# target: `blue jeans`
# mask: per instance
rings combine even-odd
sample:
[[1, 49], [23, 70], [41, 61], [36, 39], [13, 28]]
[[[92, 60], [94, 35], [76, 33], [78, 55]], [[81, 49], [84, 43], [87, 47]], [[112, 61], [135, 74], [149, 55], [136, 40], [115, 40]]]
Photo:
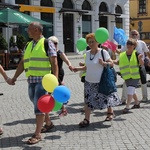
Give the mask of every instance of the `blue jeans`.
[[45, 89], [43, 87], [41, 82], [37, 82], [39, 83], [29, 83], [28, 86], [28, 91], [29, 97], [34, 106], [34, 113], [37, 114], [42, 114], [42, 112], [38, 109], [37, 104], [39, 98], [44, 95], [47, 94], [47, 90], [46, 92]]

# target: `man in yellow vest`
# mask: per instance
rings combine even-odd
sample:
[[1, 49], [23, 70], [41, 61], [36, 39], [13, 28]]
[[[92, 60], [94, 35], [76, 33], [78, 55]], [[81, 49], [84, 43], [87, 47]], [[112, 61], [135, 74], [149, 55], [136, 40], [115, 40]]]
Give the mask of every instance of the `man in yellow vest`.
[[[48, 40], [48, 48], [49, 49], [45, 50], [44, 45], [44, 39], [45, 39], [42, 34], [43, 30], [43, 26], [38, 22], [33, 22], [29, 25], [28, 29], [28, 33], [29, 37], [33, 39], [25, 48], [24, 56], [20, 62], [18, 66], [14, 76], [12, 79], [12, 83], [14, 83], [17, 79], [20, 74], [25, 70], [26, 77], [28, 78], [28, 85], [29, 97], [32, 102], [34, 105], [34, 110], [36, 118], [36, 127], [35, 131], [33, 135], [29, 140], [28, 138], [27, 144], [34, 144], [38, 143], [41, 139], [41, 133], [44, 133], [50, 131], [54, 126], [49, 117], [49, 113], [41, 113], [37, 106], [37, 102], [39, 98], [47, 93], [44, 89], [42, 85], [42, 80], [43, 76], [49, 73], [53, 72], [53, 73], [58, 79], [57, 53], [55, 47], [52, 41]], [[44, 121], [45, 121], [45, 125], [43, 126]]]

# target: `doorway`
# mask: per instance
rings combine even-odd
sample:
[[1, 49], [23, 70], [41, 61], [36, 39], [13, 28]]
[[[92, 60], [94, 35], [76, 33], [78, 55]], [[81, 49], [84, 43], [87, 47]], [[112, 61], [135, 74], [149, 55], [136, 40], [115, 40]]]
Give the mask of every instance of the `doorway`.
[[73, 20], [73, 14], [64, 13], [63, 16], [63, 35], [64, 47], [64, 51], [65, 53], [70, 52], [74, 52], [74, 32], [73, 28], [74, 30], [73, 22], [74, 18]]

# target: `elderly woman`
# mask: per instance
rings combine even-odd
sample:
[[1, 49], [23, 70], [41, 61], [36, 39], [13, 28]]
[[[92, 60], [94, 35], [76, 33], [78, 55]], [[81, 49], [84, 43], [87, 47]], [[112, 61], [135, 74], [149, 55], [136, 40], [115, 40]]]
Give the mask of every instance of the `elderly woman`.
[[[71, 71], [73, 71], [73, 67], [72, 67], [71, 63], [65, 54], [65, 53], [58, 49], [59, 40], [58, 39], [56, 36], [52, 36], [48, 38], [54, 43], [54, 44], [56, 48], [57, 52], [57, 57], [58, 65], [59, 73], [58, 75], [59, 85], [64, 85], [63, 78], [64, 80], [64, 73], [65, 75], [63, 67], [63, 63], [64, 61], [70, 70]], [[65, 107], [64, 106], [63, 104], [61, 111], [59, 115], [61, 117], [66, 116], [68, 112], [67, 111]]]
[[117, 105], [120, 104], [120, 100], [118, 95], [117, 92], [114, 92], [109, 95], [108, 96], [98, 92], [99, 83], [100, 81], [104, 66], [108, 65], [113, 66], [113, 62], [110, 57], [110, 56], [106, 50], [103, 50], [104, 57], [106, 61], [103, 61], [101, 53], [101, 49], [98, 47], [99, 43], [95, 40], [95, 36], [94, 33], [91, 33], [86, 36], [86, 41], [90, 48], [91, 49], [86, 52], [85, 66], [79, 67], [75, 67], [74, 69], [75, 73], [77, 71], [86, 70], [86, 73], [84, 86], [84, 90], [85, 112], [85, 119], [79, 123], [79, 125], [81, 128], [86, 127], [89, 125], [90, 119], [90, 114], [92, 109], [102, 109], [107, 108], [107, 114], [106, 121], [108, 121], [112, 120], [113, 116], [113, 111], [112, 107]]
[[130, 38], [127, 42], [126, 44], [127, 46], [127, 50], [124, 52], [120, 53], [119, 60], [113, 62], [116, 64], [119, 64], [120, 72], [122, 77], [125, 81], [127, 88], [127, 102], [126, 106], [123, 110], [123, 113], [128, 113], [129, 111], [129, 107], [133, 97], [135, 101], [135, 102], [134, 106], [130, 108], [132, 109], [136, 108], [140, 108], [140, 102], [139, 102], [136, 94], [135, 89], [136, 88], [138, 83], [139, 83], [140, 76], [139, 71], [139, 65], [141, 65], [141, 67], [144, 63], [143, 58], [142, 60], [143, 55], [139, 53], [137, 53], [135, 49], [137, 45], [137, 43], [134, 39]]

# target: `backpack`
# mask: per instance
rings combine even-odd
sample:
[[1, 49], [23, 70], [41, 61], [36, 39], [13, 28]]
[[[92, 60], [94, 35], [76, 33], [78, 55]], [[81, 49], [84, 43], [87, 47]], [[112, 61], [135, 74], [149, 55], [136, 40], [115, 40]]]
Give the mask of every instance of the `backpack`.
[[[48, 39], [45, 38], [44, 41], [44, 47], [46, 54], [47, 57], [48, 55], [48, 53], [47, 53], [49, 45], [48, 47]], [[29, 43], [30, 42], [27, 42], [24, 48], [24, 50], [25, 50]]]

